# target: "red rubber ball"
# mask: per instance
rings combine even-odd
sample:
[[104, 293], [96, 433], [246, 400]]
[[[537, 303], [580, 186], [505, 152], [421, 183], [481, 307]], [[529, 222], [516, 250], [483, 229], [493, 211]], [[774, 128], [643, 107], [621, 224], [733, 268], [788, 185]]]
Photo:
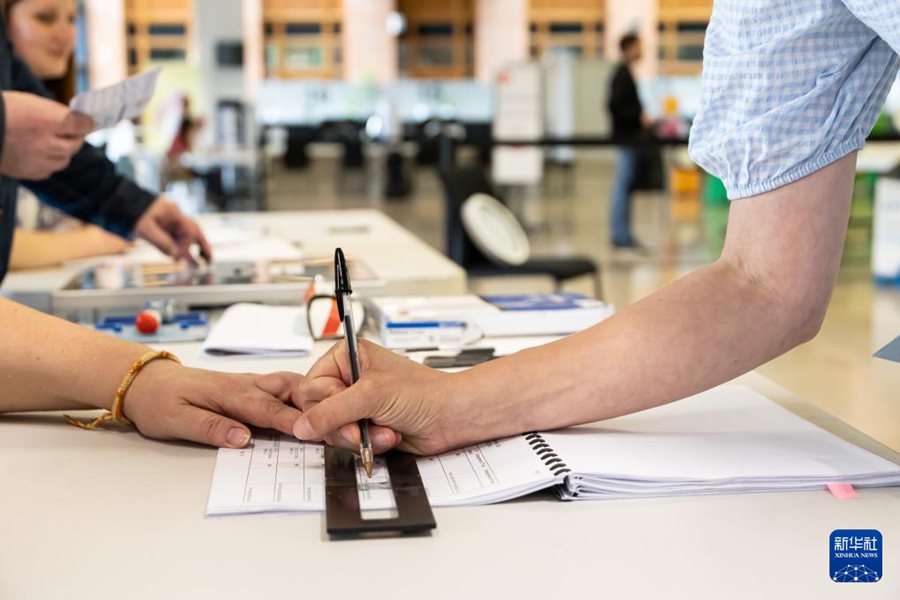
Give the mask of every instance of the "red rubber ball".
[[135, 319], [135, 327], [140, 333], [147, 334], [151, 334], [156, 333], [160, 325], [159, 320], [151, 311], [143, 311], [137, 315]]

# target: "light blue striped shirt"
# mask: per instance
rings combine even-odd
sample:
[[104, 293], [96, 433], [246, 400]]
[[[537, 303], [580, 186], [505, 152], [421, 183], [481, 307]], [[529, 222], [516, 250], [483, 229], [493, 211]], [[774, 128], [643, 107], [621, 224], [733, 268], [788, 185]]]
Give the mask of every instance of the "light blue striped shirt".
[[791, 183], [818, 170], [861, 147], [878, 116], [900, 65], [900, 0], [716, 0], [706, 38], [703, 62], [703, 90], [700, 108], [691, 131], [689, 149], [694, 162], [724, 181], [730, 199], [757, 195]]

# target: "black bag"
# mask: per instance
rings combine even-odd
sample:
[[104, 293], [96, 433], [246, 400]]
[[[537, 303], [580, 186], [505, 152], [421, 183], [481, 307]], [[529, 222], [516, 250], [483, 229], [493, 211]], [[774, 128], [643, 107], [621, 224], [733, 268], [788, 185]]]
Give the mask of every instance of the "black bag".
[[631, 191], [657, 191], [665, 189], [665, 181], [661, 148], [660, 144], [650, 132], [643, 132], [634, 144], [637, 155], [637, 164], [631, 186]]

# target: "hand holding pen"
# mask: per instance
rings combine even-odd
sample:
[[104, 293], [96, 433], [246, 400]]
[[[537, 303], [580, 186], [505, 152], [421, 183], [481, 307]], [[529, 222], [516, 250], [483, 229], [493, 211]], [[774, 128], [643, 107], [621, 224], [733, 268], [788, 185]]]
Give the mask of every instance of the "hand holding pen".
[[[344, 255], [341, 248], [336, 248], [334, 262], [335, 274], [335, 295], [338, 307], [339, 316], [343, 324], [349, 355], [351, 371], [351, 386], [359, 380], [361, 371], [359, 360], [358, 346], [352, 308], [350, 298], [352, 291], [348, 269]], [[357, 421], [360, 432], [360, 438], [359, 453], [368, 477], [371, 478], [373, 469], [374, 455], [369, 432], [369, 423], [367, 419], [361, 419]]]

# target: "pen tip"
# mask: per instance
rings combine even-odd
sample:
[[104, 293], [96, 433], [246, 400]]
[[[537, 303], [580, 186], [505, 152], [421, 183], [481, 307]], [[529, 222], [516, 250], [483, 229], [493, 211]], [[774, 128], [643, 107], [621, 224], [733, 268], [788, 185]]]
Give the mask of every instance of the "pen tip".
[[374, 456], [371, 447], [361, 446], [360, 449], [360, 454], [364, 468], [366, 472], [368, 478], [371, 478], [373, 473], [374, 460]]

